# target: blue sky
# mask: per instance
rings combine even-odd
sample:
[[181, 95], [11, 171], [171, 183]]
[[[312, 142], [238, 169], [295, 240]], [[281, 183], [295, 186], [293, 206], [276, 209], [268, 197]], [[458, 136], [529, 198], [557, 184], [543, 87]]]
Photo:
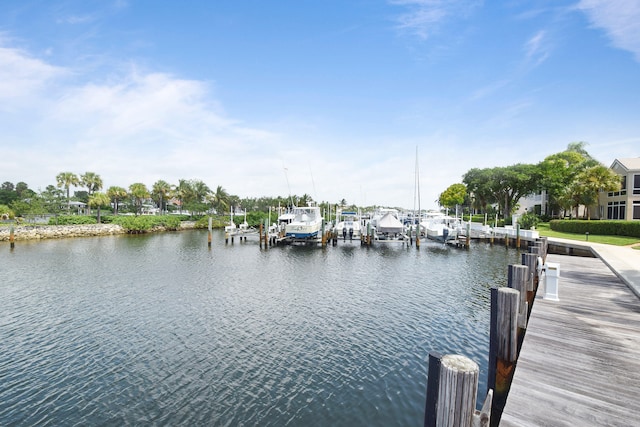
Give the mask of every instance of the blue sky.
[[0, 181], [25, 182], [35, 191], [54, 183], [58, 172], [97, 172], [107, 186], [143, 182], [149, 187], [160, 178], [176, 185], [179, 179], [198, 179], [244, 198], [307, 193], [317, 200], [414, 208], [416, 148], [418, 152], [421, 208], [433, 208], [438, 195], [470, 169], [538, 162], [575, 141], [585, 141], [589, 152], [608, 167], [615, 158], [640, 157], [640, 3], [636, 0], [556, 0], [491, 2], [474, 0], [238, 1], [69, 0], [65, 1], [2, 0], [0, 8]]

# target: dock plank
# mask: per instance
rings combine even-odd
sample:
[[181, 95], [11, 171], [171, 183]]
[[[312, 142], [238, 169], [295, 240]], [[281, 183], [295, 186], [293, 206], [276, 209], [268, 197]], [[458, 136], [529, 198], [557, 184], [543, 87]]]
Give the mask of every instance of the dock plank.
[[511, 388], [501, 420], [500, 426], [621, 426], [640, 425], [640, 300], [600, 259], [553, 255], [549, 255], [548, 261], [560, 263], [559, 301], [543, 300], [544, 288], [540, 286], [530, 319]]

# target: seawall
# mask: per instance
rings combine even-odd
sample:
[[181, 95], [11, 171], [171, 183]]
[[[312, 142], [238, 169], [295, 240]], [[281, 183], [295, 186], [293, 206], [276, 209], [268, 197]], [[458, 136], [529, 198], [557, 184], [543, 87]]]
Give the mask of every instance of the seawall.
[[[83, 225], [22, 225], [14, 226], [14, 241], [27, 240], [53, 239], [60, 238], [100, 236], [126, 234], [127, 232], [122, 226], [114, 224], [87, 224]], [[10, 227], [0, 227], [0, 242], [10, 240]], [[183, 221], [179, 229], [193, 229], [195, 224], [193, 221]], [[148, 231], [150, 232], [166, 231], [162, 226]]]

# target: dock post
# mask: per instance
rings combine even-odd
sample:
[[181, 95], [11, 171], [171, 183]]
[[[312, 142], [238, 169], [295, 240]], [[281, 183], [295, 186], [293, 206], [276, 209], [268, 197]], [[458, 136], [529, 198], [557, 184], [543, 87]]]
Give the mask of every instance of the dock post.
[[519, 292], [514, 289], [504, 287], [491, 289], [491, 303], [490, 348], [488, 374], [488, 388], [494, 390], [492, 410], [491, 417], [497, 425], [505, 405], [509, 389], [512, 381], [518, 354], [518, 330]]
[[208, 219], [208, 248], [211, 248], [212, 240], [212, 219], [211, 215]]
[[470, 224], [471, 218], [467, 224], [466, 241], [466, 248], [469, 249], [470, 247], [470, 237], [471, 239], [470, 233]]
[[543, 257], [543, 262], [546, 263], [546, 259], [548, 252], [548, 238], [546, 237], [540, 237], [536, 239], [536, 242], [540, 242], [542, 245], [543, 250], [543, 254], [542, 259]]
[[15, 247], [15, 240], [14, 231], [14, 227], [12, 224], [10, 227], [10, 234], [9, 238], [10, 244], [10, 249], [14, 249]]
[[[260, 222], [259, 227], [259, 245], [260, 249], [262, 249], [263, 237], [263, 226], [262, 222]], [[266, 250], [266, 247], [265, 248]]]
[[516, 248], [520, 248], [521, 246], [520, 229], [520, 223], [516, 224]]
[[459, 355], [449, 355], [441, 356], [436, 353], [429, 353], [429, 360], [427, 394], [424, 427], [459, 426], [488, 426], [490, 419], [490, 410], [492, 392], [488, 392], [488, 398], [484, 403], [482, 411], [476, 411], [476, 396], [478, 383], [479, 367], [475, 362], [465, 356]]
[[418, 224], [416, 230], [416, 248], [419, 249], [420, 247], [420, 224]]
[[532, 307], [533, 301], [535, 297], [537, 272], [537, 268], [538, 258], [536, 254], [528, 253], [522, 253], [521, 264], [528, 266], [527, 292], [528, 310], [530, 311]]
[[526, 328], [528, 313], [527, 288], [527, 284], [529, 277], [529, 267], [525, 265], [518, 265], [512, 264], [508, 266], [508, 287], [517, 290], [519, 293], [519, 307], [518, 324], [519, 328], [524, 329]]

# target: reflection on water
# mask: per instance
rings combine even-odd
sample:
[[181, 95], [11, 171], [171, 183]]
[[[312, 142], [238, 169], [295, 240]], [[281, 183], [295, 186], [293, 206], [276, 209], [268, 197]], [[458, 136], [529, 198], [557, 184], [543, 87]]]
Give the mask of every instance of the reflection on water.
[[428, 352], [467, 354], [481, 366], [481, 394], [485, 393], [489, 318], [489, 288], [506, 284], [507, 264], [518, 263], [517, 251], [480, 244], [467, 251], [424, 242], [419, 250], [398, 246], [365, 248], [354, 242], [326, 248], [282, 247], [260, 250], [256, 242], [225, 244], [222, 234], [215, 235], [213, 248], [208, 251], [206, 230], [141, 236], [120, 236], [19, 243], [14, 251], [0, 245], [3, 277], [0, 286], [0, 425], [144, 424], [223, 425], [416, 425], [423, 424]]

